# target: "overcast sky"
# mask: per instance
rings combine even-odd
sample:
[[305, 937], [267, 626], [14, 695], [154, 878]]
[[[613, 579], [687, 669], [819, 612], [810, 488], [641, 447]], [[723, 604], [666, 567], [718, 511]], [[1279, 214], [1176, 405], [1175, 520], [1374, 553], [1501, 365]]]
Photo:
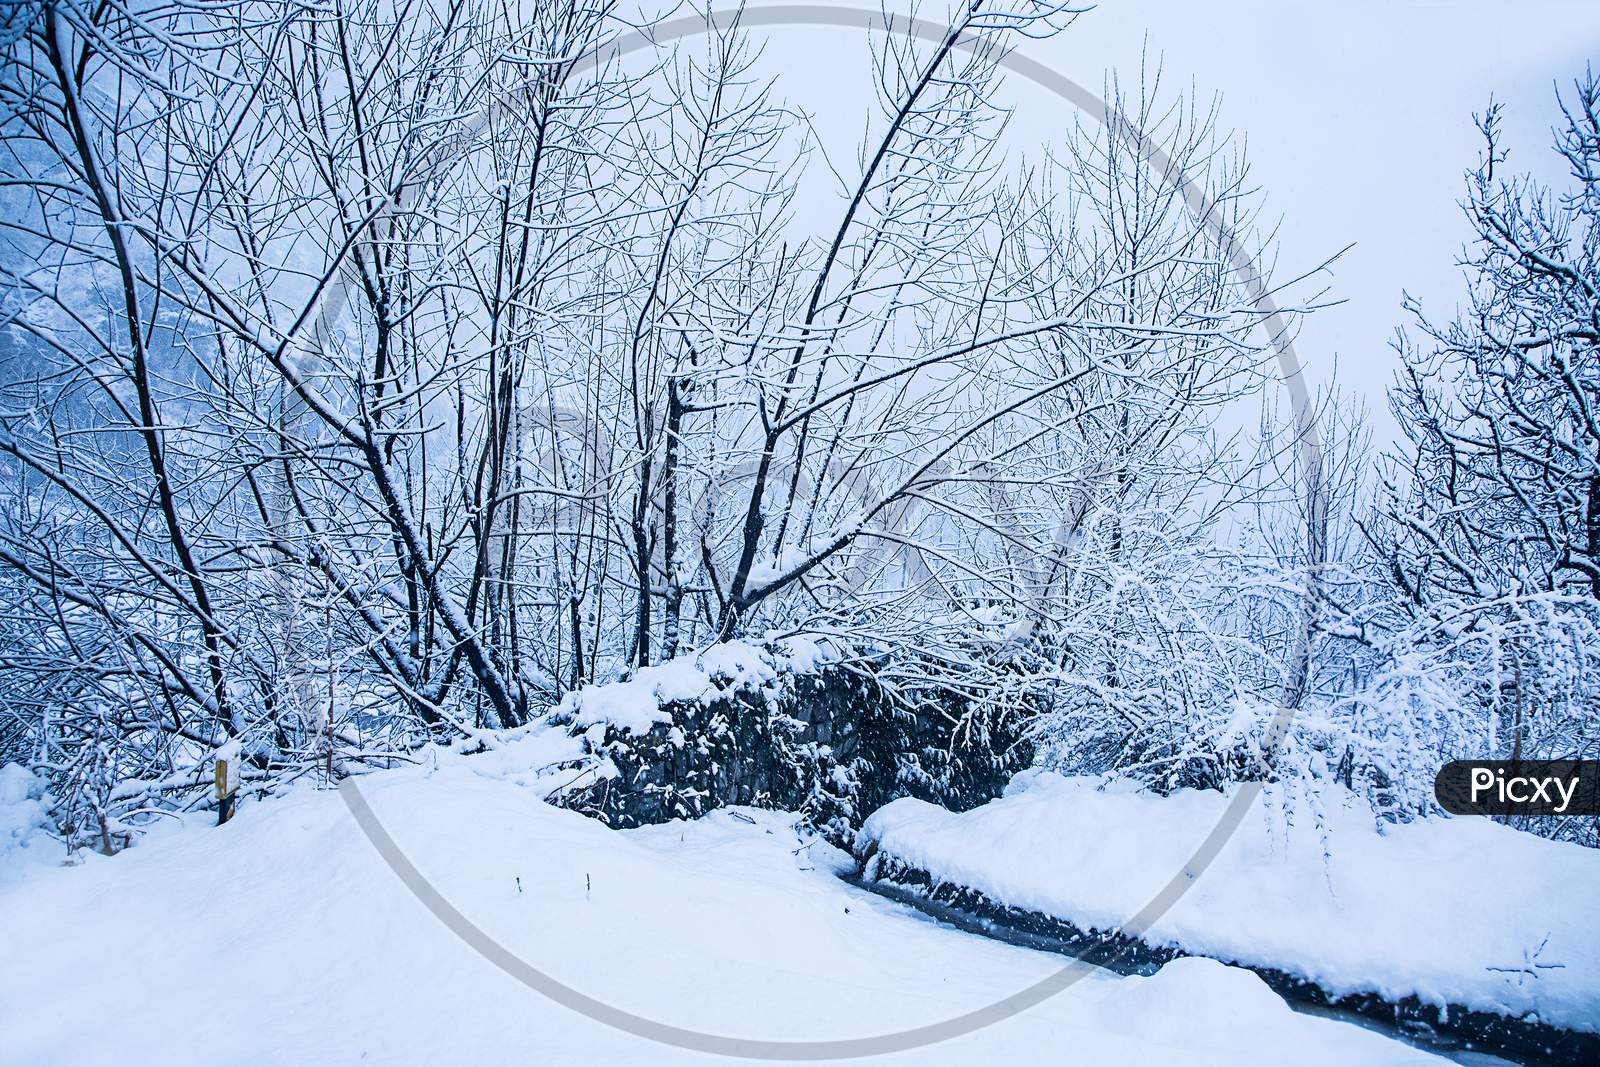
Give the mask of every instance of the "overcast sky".
[[[1354, 242], [1328, 281], [1345, 304], [1312, 317], [1296, 346], [1318, 376], [1338, 358], [1341, 382], [1379, 407], [1396, 362], [1388, 343], [1402, 316], [1402, 288], [1446, 313], [1462, 291], [1454, 260], [1466, 233], [1459, 209], [1463, 173], [1481, 148], [1471, 117], [1494, 96], [1506, 105], [1505, 132], [1513, 166], [1560, 178], [1548, 145], [1556, 117], [1554, 85], [1569, 83], [1592, 60], [1600, 67], [1600, 2], [1380, 2], [1296, 4], [1257, 0], [1109, 0], [1083, 15], [1055, 40], [1025, 43], [1021, 50], [1092, 90], [1102, 87], [1108, 69], [1136, 73], [1143, 48], [1162, 59], [1166, 82], [1221, 96], [1221, 122], [1247, 136], [1254, 179], [1266, 195], [1266, 217], [1280, 220], [1280, 270], [1301, 271]], [[787, 28], [754, 32], [769, 35], [761, 70], [778, 75], [779, 94], [811, 113], [841, 168], [851, 177], [860, 170], [849, 146], [859, 139], [868, 88], [865, 35], [844, 30]], [[1017, 112], [1012, 152], [1026, 151], [1072, 120], [1066, 104], [1014, 77], [1005, 90]], [[1390, 430], [1382, 410], [1374, 412], [1380, 434]]]

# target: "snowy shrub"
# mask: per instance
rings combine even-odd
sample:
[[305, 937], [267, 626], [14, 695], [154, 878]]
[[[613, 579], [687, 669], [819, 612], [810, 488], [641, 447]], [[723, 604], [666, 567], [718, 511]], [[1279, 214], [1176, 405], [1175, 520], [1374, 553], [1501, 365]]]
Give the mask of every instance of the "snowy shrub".
[[51, 813], [55, 799], [50, 793], [45, 779], [14, 763], [0, 763], [0, 871], [52, 852], [46, 845], [55, 829]]
[[1314, 774], [1316, 763], [1294, 723], [1318, 693], [1330, 646], [1303, 647], [1312, 608], [1304, 568], [1262, 549], [1224, 548], [1208, 527], [1170, 509], [1105, 509], [1086, 513], [1062, 559], [1063, 576], [1029, 636], [1028, 677], [1033, 688], [1027, 733], [1036, 744], [1041, 765], [1070, 774], [1113, 774], [1131, 778], [1161, 792]]
[[[1326, 721], [1337, 725], [1336, 740], [1329, 743], [1339, 758], [1337, 775], [1385, 812], [1400, 818], [1437, 811], [1432, 781], [1443, 762], [1471, 758], [1513, 759], [1594, 758], [1600, 755], [1600, 605], [1584, 597], [1537, 594], [1457, 605], [1441, 617], [1424, 619], [1389, 636], [1380, 646], [1369, 670], [1353, 690], [1330, 703]], [[1518, 819], [1524, 829], [1599, 846], [1594, 819]]]

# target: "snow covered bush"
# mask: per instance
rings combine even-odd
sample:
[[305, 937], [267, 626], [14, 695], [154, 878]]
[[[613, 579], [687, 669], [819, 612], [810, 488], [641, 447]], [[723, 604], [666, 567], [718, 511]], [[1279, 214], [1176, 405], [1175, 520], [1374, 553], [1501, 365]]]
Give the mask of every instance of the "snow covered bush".
[[1218, 787], [1228, 781], [1259, 780], [1270, 774], [1272, 744], [1258, 710], [1268, 718], [1281, 684], [1282, 665], [1240, 625], [1251, 609], [1249, 578], [1240, 562], [1190, 543], [1179, 549], [1153, 530], [1122, 514], [1117, 533], [1133, 549], [1120, 557], [1096, 551], [1092, 535], [1076, 556], [1072, 582], [1076, 596], [1074, 625], [1056, 638], [1057, 650], [1048, 675], [1048, 691], [1032, 730], [1045, 764], [1074, 773], [1123, 772], [1165, 790], [1182, 787]]
[[[1443, 763], [1466, 758], [1518, 759], [1595, 758], [1600, 752], [1600, 690], [1595, 680], [1600, 669], [1600, 606], [1585, 597], [1537, 594], [1457, 604], [1391, 633], [1378, 642], [1349, 689], [1321, 706], [1306, 727], [1321, 726], [1334, 777], [1361, 793], [1386, 817], [1403, 818], [1438, 811], [1432, 782]], [[1592, 818], [1514, 819], [1520, 828], [1600, 847]]]
[[50, 810], [54, 802], [45, 780], [16, 763], [0, 763], [0, 875], [31, 859], [49, 853], [54, 857], [57, 853], [48, 847], [53, 826]]

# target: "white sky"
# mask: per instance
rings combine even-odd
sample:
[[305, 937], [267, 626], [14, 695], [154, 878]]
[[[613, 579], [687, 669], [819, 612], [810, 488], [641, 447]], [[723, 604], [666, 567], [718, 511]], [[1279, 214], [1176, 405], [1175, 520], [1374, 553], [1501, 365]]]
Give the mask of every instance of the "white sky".
[[[1548, 131], [1557, 118], [1553, 85], [1569, 83], [1591, 60], [1600, 68], [1600, 2], [1571, 0], [1510, 3], [1481, 0], [1292, 4], [1265, 0], [1106, 0], [1054, 40], [1026, 42], [1020, 50], [1096, 91], [1114, 67], [1130, 81], [1145, 47], [1164, 62], [1164, 83], [1221, 96], [1221, 124], [1246, 136], [1254, 181], [1266, 194], [1264, 218], [1280, 219], [1280, 274], [1307, 269], [1351, 242], [1355, 245], [1335, 267], [1330, 295], [1348, 302], [1311, 317], [1296, 346], [1317, 379], [1337, 360], [1345, 389], [1367, 396], [1380, 437], [1391, 431], [1381, 397], [1397, 362], [1388, 342], [1403, 319], [1400, 291], [1406, 288], [1444, 316], [1462, 291], [1454, 259], [1467, 232], [1459, 211], [1463, 171], [1476, 160], [1480, 142], [1471, 119], [1494, 96], [1506, 105], [1504, 128], [1513, 166], [1559, 179]], [[811, 114], [837, 165], [851, 178], [859, 169], [854, 151], [870, 104], [866, 37], [853, 31], [806, 28], [752, 30], [767, 41], [759, 70], [778, 77], [777, 94]], [[1038, 141], [1073, 121], [1061, 101], [1013, 76], [1005, 92], [1016, 108], [1014, 150], [1037, 154]], [[822, 173], [808, 176], [820, 186], [812, 195], [827, 196]], [[929, 6], [922, 13], [936, 19], [944, 8]]]

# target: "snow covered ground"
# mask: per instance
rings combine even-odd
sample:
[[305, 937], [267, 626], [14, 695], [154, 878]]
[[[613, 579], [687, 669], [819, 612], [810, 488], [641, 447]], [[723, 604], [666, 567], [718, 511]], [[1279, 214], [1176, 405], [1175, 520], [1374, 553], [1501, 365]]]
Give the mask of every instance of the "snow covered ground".
[[[287, 798], [245, 806], [226, 827], [171, 823], [116, 858], [89, 856], [73, 868], [48, 867], [40, 841], [0, 857], [11, 869], [0, 889], [0, 1064], [465, 1063], [615, 1064], [728, 1062], [651, 1043], [595, 1023], [544, 999], [492, 966], [442, 926], [388, 869], [337, 794], [306, 786]], [[935, 1021], [994, 1001], [1060, 968], [1061, 959], [957, 932], [835, 878], [848, 859], [771, 811], [721, 811], [701, 820], [620, 833], [542, 802], [506, 759], [490, 755], [368, 776], [362, 794], [410, 859], [457, 908], [523, 958], [586, 994], [678, 1026], [765, 1039], [823, 1039], [868, 1035]], [[1294, 1014], [1252, 974], [1208, 961], [1187, 960], [1146, 979], [1096, 974], [1022, 1015], [961, 1038], [887, 1060], [921, 1064], [1105, 1062], [1404, 1064], [1431, 1061], [1424, 1053], [1347, 1024]]]
[[[1517, 1016], [1532, 1012], [1544, 1022], [1571, 1029], [1600, 1031], [1600, 927], [1593, 910], [1594, 887], [1600, 883], [1600, 851], [1540, 838], [1478, 818], [1436, 818], [1375, 830], [1372, 813], [1355, 801], [1334, 807], [1341, 791], [1329, 790], [1320, 817], [1303, 801], [1285, 805], [1269, 791], [1261, 796], [1211, 864], [1145, 935], [1149, 942], [1298, 974], [1337, 994], [1371, 991], [1393, 1000], [1413, 994], [1440, 1007], [1451, 1004]], [[972, 888], [1001, 903], [1063, 918], [1086, 930], [1120, 929], [1181, 870], [1222, 817], [1229, 798], [1219, 792], [1186, 790], [1160, 798], [1123, 783], [1101, 788], [1098, 780], [1031, 771], [1016, 778], [1003, 798], [958, 815], [912, 799], [897, 800], [872, 815], [861, 839], [939, 879]]]

